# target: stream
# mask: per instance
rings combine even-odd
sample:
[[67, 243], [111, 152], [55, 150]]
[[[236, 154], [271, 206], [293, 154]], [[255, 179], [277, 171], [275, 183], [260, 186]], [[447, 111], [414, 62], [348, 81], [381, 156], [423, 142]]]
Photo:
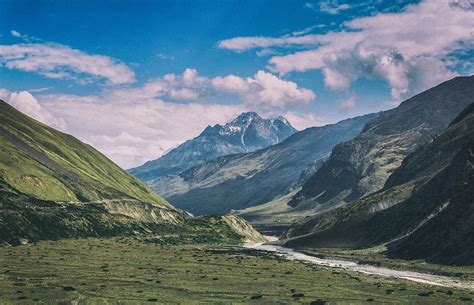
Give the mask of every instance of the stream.
[[[335, 259], [323, 259], [301, 253], [289, 248], [269, 244], [259, 243], [246, 243], [243, 247], [257, 250], [271, 252], [290, 260], [306, 261], [317, 265], [334, 268], [338, 268], [353, 272], [375, 275], [385, 277], [393, 277], [412, 281], [427, 284], [446, 287], [466, 289], [474, 290], [474, 282], [465, 280], [461, 280], [445, 276], [434, 275], [426, 273], [391, 269], [385, 267], [381, 267], [370, 265], [363, 265], [355, 262]], [[275, 239], [271, 237], [267, 237], [270, 241], [274, 241]]]

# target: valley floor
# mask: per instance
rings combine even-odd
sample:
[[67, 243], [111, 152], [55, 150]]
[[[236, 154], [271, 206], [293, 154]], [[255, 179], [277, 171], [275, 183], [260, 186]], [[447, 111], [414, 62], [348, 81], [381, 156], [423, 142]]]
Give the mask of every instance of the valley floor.
[[322, 304], [326, 301], [330, 304], [392, 304], [396, 303], [411, 304], [468, 304], [474, 296], [472, 291], [431, 286], [398, 279], [364, 275], [302, 262], [286, 260], [273, 255], [239, 247], [223, 246], [208, 244], [164, 245], [137, 238], [113, 238], [105, 239], [89, 238], [85, 239], [68, 239], [60, 241], [44, 241], [34, 245], [24, 245], [13, 247], [0, 247], [0, 303], [44, 303], [103, 304], [120, 302], [124, 304], [149, 303], [252, 303], [285, 304], [289, 303]]

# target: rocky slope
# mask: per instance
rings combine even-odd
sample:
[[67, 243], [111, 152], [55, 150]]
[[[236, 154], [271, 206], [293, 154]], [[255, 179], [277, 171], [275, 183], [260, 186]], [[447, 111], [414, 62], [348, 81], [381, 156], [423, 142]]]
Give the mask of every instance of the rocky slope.
[[316, 215], [288, 230], [285, 236], [291, 238], [285, 244], [295, 247], [369, 247], [388, 242], [388, 255], [396, 258], [421, 259], [439, 263], [456, 264], [474, 264], [474, 229], [472, 225], [474, 218], [474, 166], [474, 104], [472, 104], [461, 113], [445, 131], [417, 149], [405, 159], [401, 165], [390, 177], [382, 190], [361, 198], [346, 206]]
[[224, 214], [233, 209], [240, 209], [265, 203], [290, 192], [301, 182], [301, 176], [307, 175], [306, 168], [315, 164], [318, 159], [325, 158], [334, 146], [342, 141], [346, 141], [360, 132], [365, 124], [376, 117], [376, 113], [351, 119], [327, 126], [310, 128], [296, 133], [281, 143], [250, 153], [223, 156], [187, 170], [178, 176], [157, 180], [151, 186], [176, 206], [190, 211], [196, 214]]
[[281, 142], [296, 131], [286, 119], [282, 117], [274, 119], [264, 119], [254, 112], [247, 112], [240, 115], [232, 121], [222, 126], [218, 124], [213, 127], [209, 126], [197, 137], [187, 141], [158, 159], [148, 162], [141, 166], [128, 170], [135, 176], [145, 181], [152, 181], [164, 176], [171, 175], [177, 175], [185, 170], [220, 156], [238, 153], [251, 152]]
[[305, 184], [302, 189], [292, 200], [290, 204], [295, 206], [304, 201], [323, 203], [331, 202], [335, 204], [343, 202], [349, 202], [381, 189], [392, 172], [399, 167], [404, 158], [422, 144], [428, 141], [447, 127], [452, 120], [468, 105], [472, 102], [474, 95], [474, 76], [469, 77], [457, 77], [419, 94], [403, 102], [397, 108], [383, 112], [377, 119], [367, 125], [361, 133], [352, 140], [337, 145], [332, 152], [330, 158]]

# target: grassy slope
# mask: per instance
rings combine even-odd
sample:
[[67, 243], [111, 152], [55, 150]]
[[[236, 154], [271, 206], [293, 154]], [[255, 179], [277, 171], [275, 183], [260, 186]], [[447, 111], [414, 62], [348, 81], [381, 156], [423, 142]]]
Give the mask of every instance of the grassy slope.
[[143, 183], [116, 165], [92, 147], [81, 142], [73, 137], [50, 128], [24, 115], [0, 100], [0, 201], [0, 242], [18, 243], [22, 239], [32, 241], [78, 237], [129, 235], [145, 234], [166, 242], [184, 243], [199, 241], [203, 242], [240, 243], [245, 240], [262, 241], [265, 239], [242, 219], [232, 216], [191, 219], [188, 215], [176, 209], [152, 191]]
[[92, 201], [122, 198], [135, 199], [161, 206], [172, 207], [135, 177], [123, 170], [95, 149], [71, 136], [57, 131], [26, 116], [4, 102], [0, 100], [0, 175], [13, 189], [39, 199], [59, 201]]
[[59, 202], [41, 200], [6, 191], [0, 178], [0, 188], [4, 188], [0, 193], [0, 243], [5, 242], [12, 244], [16, 244], [24, 240], [29, 242], [43, 240], [56, 240], [65, 238], [127, 236], [142, 236], [151, 242], [163, 244], [174, 244], [201, 243], [240, 244], [245, 241], [260, 242], [266, 239], [244, 220], [236, 216], [209, 216], [194, 218], [190, 218], [173, 210], [139, 202], [132, 202], [112, 201], [106, 203], [66, 204]]
[[52, 304], [64, 304], [76, 301], [76, 304], [112, 304], [120, 302], [124, 304], [138, 304], [152, 302], [167, 304], [203, 304], [238, 304], [242, 303], [263, 304], [308, 304], [319, 299], [334, 304], [466, 304], [474, 297], [471, 292], [424, 285], [401, 280], [347, 273], [341, 270], [325, 268], [294, 261], [288, 261], [250, 251], [244, 252], [222, 249], [213, 251], [214, 245], [198, 245], [175, 246], [155, 244], [129, 238], [111, 239], [97, 239], [91, 238], [38, 243], [32, 246], [6, 247], [0, 248], [0, 290], [1, 302], [8, 303], [19, 302], [30, 303], [34, 300]]

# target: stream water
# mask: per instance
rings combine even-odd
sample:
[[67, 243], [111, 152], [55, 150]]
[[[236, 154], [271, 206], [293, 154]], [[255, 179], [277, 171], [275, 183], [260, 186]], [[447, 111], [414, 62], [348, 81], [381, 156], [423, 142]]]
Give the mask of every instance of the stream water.
[[[269, 244], [259, 243], [247, 243], [243, 247], [257, 250], [271, 252], [290, 260], [304, 261], [327, 267], [344, 269], [349, 271], [386, 277], [393, 277], [431, 285], [474, 290], [474, 282], [461, 280], [445, 276], [441, 276], [418, 272], [411, 271], [397, 270], [370, 265], [363, 265], [355, 262], [335, 259], [323, 259], [301, 253], [289, 248]], [[272, 237], [269, 237], [269, 241], [276, 240]]]

